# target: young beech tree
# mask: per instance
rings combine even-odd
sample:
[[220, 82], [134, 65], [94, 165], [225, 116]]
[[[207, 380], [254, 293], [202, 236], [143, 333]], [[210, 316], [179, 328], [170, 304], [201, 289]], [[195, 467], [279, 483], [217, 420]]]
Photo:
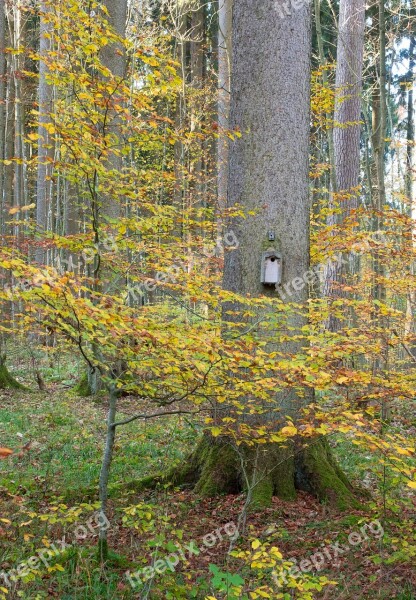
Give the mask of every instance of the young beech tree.
[[[233, 20], [232, 69], [230, 129], [238, 133], [230, 147], [228, 207], [241, 205], [246, 218], [234, 218], [231, 225], [239, 243], [238, 247], [225, 254], [224, 289], [245, 297], [252, 308], [252, 298], [261, 295], [271, 298], [267, 309], [249, 311], [246, 304], [238, 301], [224, 303], [224, 336], [238, 339], [251, 330], [268, 358], [262, 357], [268, 364], [261, 387], [268, 392], [262, 397], [253, 389], [241, 388], [240, 408], [224, 417], [224, 412], [214, 411], [213, 418], [221, 432], [217, 438], [205, 437], [190, 463], [199, 490], [208, 494], [234, 491], [246, 486], [255, 505], [267, 505], [274, 494], [293, 499], [296, 488], [311, 491], [321, 498], [336, 499], [340, 505], [352, 500], [351, 487], [334, 462], [325, 441], [318, 438], [310, 439], [303, 449], [292, 440], [284, 446], [270, 441], [279, 436], [264, 438], [260, 431], [273, 429], [277, 432], [288, 418], [291, 424], [283, 430], [296, 432], [296, 424], [303, 406], [312, 399], [312, 391], [304, 392], [298, 386], [282, 385], [283, 374], [273, 368], [273, 361], [291, 360], [304, 352], [305, 342], [298, 334], [308, 325], [306, 315], [286, 308], [278, 296], [289, 302], [307, 303], [309, 286], [301, 285], [295, 297], [286, 296], [285, 284], [300, 281], [309, 268], [309, 222], [310, 208], [308, 183], [310, 112], [310, 78], [311, 12], [306, 3], [283, 18], [275, 0], [267, 0], [254, 6], [251, 0], [240, 0], [234, 4]], [[270, 248], [282, 254], [283, 276], [281, 288], [263, 285], [260, 280], [262, 253]], [[222, 426], [226, 420], [236, 420], [235, 427], [240, 433], [250, 425], [257, 429], [258, 445], [239, 440], [236, 445], [223, 432]], [[240, 380], [244, 377], [243, 370], [251, 363], [241, 362]], [[260, 361], [257, 348], [251, 362]], [[240, 382], [236, 371], [234, 394]]]

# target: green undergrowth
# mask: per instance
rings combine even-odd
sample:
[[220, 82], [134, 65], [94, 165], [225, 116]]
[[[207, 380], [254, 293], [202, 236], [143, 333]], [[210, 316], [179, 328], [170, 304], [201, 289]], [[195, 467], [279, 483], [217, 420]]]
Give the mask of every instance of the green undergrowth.
[[[0, 433], [1, 445], [18, 451], [28, 443], [29, 447], [22, 455], [0, 462], [0, 484], [17, 493], [29, 493], [38, 496], [64, 496], [68, 499], [81, 500], [84, 493], [88, 496], [96, 493], [106, 426], [106, 414], [105, 401], [100, 404], [59, 391], [55, 394], [14, 395], [12, 399], [6, 397], [0, 404]], [[165, 465], [180, 462], [196, 438], [195, 429], [179, 418], [162, 418], [144, 423], [137, 422], [118, 428], [115, 454], [112, 466], [111, 486], [115, 489], [129, 481], [133, 481], [162, 470]], [[130, 410], [143, 410], [138, 401], [132, 398]], [[118, 416], [123, 419], [128, 415], [122, 412]]]
[[[6, 596], [7, 600], [55, 598], [71, 600], [129, 600], [133, 599], [166, 600], [213, 597], [217, 600], [252, 600], [251, 596], [237, 595], [225, 587], [228, 581], [238, 582], [242, 579], [254, 589], [271, 581], [267, 569], [254, 576], [251, 564], [227, 558], [228, 542], [207, 552], [199, 563], [181, 563], [175, 572], [167, 571], [154, 580], [150, 588], [132, 589], [126, 578], [126, 571], [136, 572], [151, 563], [153, 557], [167, 556], [182, 544], [197, 541], [220, 524], [238, 518], [244, 505], [244, 494], [239, 497], [223, 494], [213, 500], [191, 492], [188, 487], [176, 490], [166, 486], [161, 476], [157, 488], [138, 485], [170, 470], [187, 471], [193, 466], [187, 460], [198, 443], [200, 427], [176, 416], [150, 421], [136, 421], [118, 430], [110, 487], [109, 561], [103, 566], [97, 559], [97, 537], [91, 535], [60, 554], [51, 564], [50, 571], [43, 567], [31, 578], [17, 584]], [[77, 523], [83, 523], [97, 506], [97, 486], [106, 425], [106, 398], [86, 399], [62, 388], [46, 393], [0, 392], [0, 445], [13, 449], [15, 454], [0, 462], [0, 563], [0, 572], [14, 567], [65, 535], [70, 535]], [[377, 456], [354, 444], [346, 435], [330, 439], [333, 451], [349, 479], [371, 489], [372, 498], [368, 514], [354, 509], [337, 513], [303, 493], [289, 502], [273, 499], [274, 508], [251, 512], [248, 516], [247, 532], [235, 543], [246, 550], [256, 536], [280, 548], [285, 556], [305, 557], [334, 542], [347, 543], [349, 532], [359, 531], [362, 524], [378, 516], [382, 491]], [[322, 574], [339, 583], [327, 596], [316, 594], [313, 598], [373, 599], [377, 589], [377, 597], [387, 600], [416, 600], [411, 582], [395, 581], [385, 593], [375, 580], [383, 564], [386, 575], [402, 563], [408, 564], [416, 545], [411, 527], [400, 512], [395, 520], [391, 499], [401, 494], [388, 479], [389, 528], [393, 525], [397, 530], [387, 533], [382, 547], [359, 546], [345, 557], [341, 570], [326, 564]], [[122, 398], [118, 419], [149, 408], [135, 398]], [[368, 593], [363, 587], [369, 581]]]

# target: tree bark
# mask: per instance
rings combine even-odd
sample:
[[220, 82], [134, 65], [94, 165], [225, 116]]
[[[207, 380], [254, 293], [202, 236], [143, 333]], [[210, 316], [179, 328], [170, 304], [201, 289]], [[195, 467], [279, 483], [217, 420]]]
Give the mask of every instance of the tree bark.
[[228, 152], [229, 138], [224, 132], [228, 129], [229, 123], [229, 117], [231, 86], [231, 58], [232, 36], [232, 0], [220, 0], [219, 5], [218, 63], [218, 121], [220, 136], [218, 141], [218, 206], [220, 213], [224, 211], [227, 201], [228, 177]]
[[107, 560], [108, 556], [108, 528], [105, 523], [108, 523], [108, 516], [107, 512], [108, 506], [108, 487], [110, 475], [110, 470], [113, 456], [116, 433], [116, 428], [114, 424], [116, 420], [117, 402], [118, 397], [115, 385], [109, 385], [109, 408], [107, 418], [107, 431], [99, 482], [99, 489], [100, 511], [102, 516], [99, 533], [99, 541], [98, 545], [99, 559], [103, 562]]
[[[53, 90], [47, 80], [48, 69], [47, 62], [48, 53], [50, 52], [50, 43], [51, 28], [47, 21], [47, 14], [48, 8], [46, 3], [42, 2], [40, 7], [41, 11], [40, 22], [40, 50], [38, 100], [39, 111], [38, 130], [38, 150], [36, 216], [36, 223], [37, 233], [40, 237], [48, 230], [48, 214], [50, 209], [51, 197], [51, 142], [48, 127], [52, 105], [52, 98]], [[35, 259], [37, 263], [42, 264], [46, 263], [46, 253], [40, 245], [35, 252]]]
[[[340, 211], [330, 220], [341, 228], [358, 204], [360, 174], [361, 100], [365, 21], [365, 0], [340, 0], [338, 33], [335, 107], [334, 116], [334, 128], [333, 132], [335, 183], [332, 192], [337, 194]], [[326, 272], [325, 295], [330, 298], [337, 298], [345, 296], [344, 287], [351, 272], [351, 266], [348, 260], [333, 262]], [[340, 320], [330, 316], [328, 324], [329, 331], [338, 331], [342, 326]]]
[[4, 195], [4, 165], [3, 161], [5, 158], [5, 143], [6, 121], [5, 107], [6, 97], [6, 87], [5, 83], [6, 79], [7, 65], [5, 52], [6, 42], [6, 25], [5, 0], [0, 0], [0, 187], [1, 191], [0, 204], [0, 234], [3, 233], [4, 223], [5, 200]]
[[[301, 277], [309, 270], [309, 221], [310, 207], [308, 183], [309, 179], [310, 83], [311, 16], [309, 7], [305, 5], [282, 18], [281, 13], [286, 4], [268, 0], [254, 6], [251, 0], [238, 0], [233, 11], [233, 50], [231, 95], [230, 128], [241, 132], [241, 137], [230, 144], [228, 206], [242, 205], [246, 211], [255, 211], [256, 215], [243, 219], [234, 219], [230, 225], [240, 245], [225, 254], [224, 288], [244, 296], [266, 295], [278, 298], [278, 289], [261, 285], [260, 276], [262, 253], [271, 246], [283, 256], [283, 275], [280, 297], [286, 301], [306, 302], [309, 286], [305, 286], [292, 297], [284, 286]], [[297, 489], [307, 489], [323, 499], [336, 501], [341, 507], [354, 503], [351, 487], [335, 465], [326, 442], [318, 437], [307, 448], [270, 444], [253, 448], [235, 447], [229, 439], [214, 439], [206, 436], [182, 474], [184, 478], [198, 478], [197, 490], [207, 495], [246, 489], [254, 506], [268, 505], [274, 493], [286, 499], [294, 498]], [[278, 393], [272, 400], [281, 410], [281, 414], [297, 419], [306, 400], [290, 390], [284, 394]], [[293, 316], [291, 341], [274, 343], [273, 349], [288, 355], [301, 352], [305, 344], [294, 336], [305, 323], [304, 317]], [[268, 424], [274, 418], [276, 429], [280, 427], [274, 411], [256, 419]], [[271, 232], [276, 241], [269, 241]]]
[[[124, 38], [126, 33], [127, 11], [127, 0], [104, 0], [103, 3], [107, 10], [107, 16], [108, 22], [118, 36]], [[105, 47], [102, 52], [102, 63], [107, 67], [114, 77], [121, 78], [125, 77], [126, 71], [126, 60], [125, 49], [118, 44], [110, 44]], [[109, 195], [104, 195], [101, 202], [101, 211], [104, 216], [116, 219], [120, 217], [122, 213], [122, 208], [120, 199], [116, 200]], [[116, 115], [109, 110], [109, 124], [106, 133], [110, 132], [118, 139], [121, 146], [121, 138], [119, 128], [119, 121]], [[112, 153], [109, 160], [108, 169], [116, 172], [120, 172], [122, 168], [122, 158], [117, 150]]]
[[365, 0], [341, 0], [340, 5], [337, 56], [336, 85], [336, 99], [334, 119], [334, 145], [335, 167], [337, 191], [347, 196], [341, 201], [342, 213], [341, 219], [349, 215], [350, 211], [357, 206], [357, 191], [360, 175], [360, 139], [361, 127], [360, 123], [363, 57], [364, 47], [365, 15]]

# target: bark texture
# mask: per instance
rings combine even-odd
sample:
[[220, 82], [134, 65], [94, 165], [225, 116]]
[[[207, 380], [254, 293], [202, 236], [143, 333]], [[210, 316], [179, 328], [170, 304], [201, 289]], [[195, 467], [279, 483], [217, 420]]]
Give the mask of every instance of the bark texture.
[[[47, 127], [50, 121], [49, 115], [51, 111], [52, 97], [53, 91], [47, 80], [48, 69], [46, 59], [50, 49], [50, 41], [51, 29], [45, 18], [48, 9], [46, 4], [42, 1], [41, 5], [40, 28], [40, 51], [38, 99], [39, 109], [38, 132], [39, 137], [38, 142], [37, 190], [36, 217], [37, 232], [40, 236], [48, 230], [48, 213], [50, 208], [51, 196], [51, 155], [49, 133]], [[36, 251], [36, 261], [40, 264], [46, 263], [46, 253], [40, 246]]]
[[232, 0], [220, 0], [219, 7], [218, 57], [218, 120], [220, 135], [218, 142], [218, 204], [220, 211], [225, 208], [227, 201], [228, 175], [228, 147], [229, 139], [223, 132], [228, 129], [229, 123], [229, 117], [231, 86], [231, 60], [232, 38]]
[[[250, 0], [238, 0], [233, 7], [232, 45], [233, 49], [231, 93], [230, 128], [241, 132], [241, 137], [230, 144], [229, 157], [228, 206], [242, 205], [245, 211], [255, 211], [256, 215], [232, 221], [229, 225], [238, 239], [239, 247], [225, 254], [224, 288], [246, 296], [267, 295], [289, 301], [307, 301], [308, 286], [299, 287], [295, 298], [284, 287], [297, 278], [302, 278], [309, 268], [309, 226], [310, 210], [309, 187], [310, 73], [311, 21], [310, 7], [305, 5], [282, 18], [282, 11], [286, 4], [268, 0], [255, 4]], [[294, 498], [297, 489], [307, 489], [323, 499], [336, 501], [340, 507], [354, 503], [351, 488], [335, 464], [325, 441], [320, 439], [312, 441], [307, 449], [288, 444], [284, 448], [277, 444], [251, 448], [236, 447], [227, 439], [216, 440], [206, 436], [183, 471], [183, 479], [198, 479], [196, 490], [206, 495], [245, 489], [253, 506], [268, 506], [274, 493], [286, 499]], [[283, 262], [282, 286], [278, 288], [263, 285], [260, 278], [262, 253], [271, 247], [282, 254]], [[283, 394], [277, 393], [274, 400], [284, 415], [290, 415], [296, 420], [305, 401], [291, 389]], [[305, 343], [293, 337], [288, 342], [273, 344], [273, 349], [289, 355], [301, 351]], [[294, 316], [291, 323], [294, 333], [305, 323], [303, 317]], [[265, 424], [276, 418], [276, 412], [261, 416]]]
[[[340, 0], [337, 53], [336, 84], [333, 139], [335, 176], [332, 186], [332, 192], [337, 194], [340, 206], [340, 212], [330, 218], [333, 223], [342, 226], [353, 210], [358, 206], [360, 173], [361, 99], [365, 22], [365, 0]], [[344, 286], [352, 269], [350, 263], [346, 261], [333, 263], [327, 267], [324, 295], [331, 298], [345, 297]], [[330, 316], [327, 326], [332, 331], [338, 331], [342, 326], [340, 320]]]
[[335, 169], [337, 191], [352, 194], [351, 198], [347, 198], [342, 204], [345, 212], [357, 205], [357, 194], [356, 189], [359, 183], [360, 171], [360, 130], [362, 77], [365, 23], [365, 0], [340, 0], [340, 7], [338, 37], [336, 82], [336, 93], [334, 139]]
[[5, 107], [6, 97], [6, 87], [5, 83], [7, 66], [5, 50], [6, 42], [6, 25], [5, 4], [5, 0], [0, 0], [0, 187], [1, 191], [0, 200], [0, 234], [3, 233], [5, 208], [4, 187], [4, 165], [3, 161], [5, 158], [5, 143], [6, 121]]
[[[126, 33], [127, 11], [127, 0], [104, 0], [103, 3], [107, 10], [107, 18], [110, 26], [119, 37], [124, 38]], [[125, 48], [120, 44], [110, 44], [102, 50], [102, 59], [103, 63], [116, 78], [124, 78], [126, 69], [126, 61]], [[122, 142], [119, 128], [120, 124], [117, 116], [111, 109], [108, 114], [109, 120], [106, 133], [110, 133], [119, 141], [109, 158], [108, 169], [115, 172], [120, 172], [122, 168], [122, 157], [119, 151]], [[122, 207], [120, 201], [115, 200], [111, 195], [104, 195], [101, 202], [102, 215], [115, 219], [119, 218], [122, 214]]]

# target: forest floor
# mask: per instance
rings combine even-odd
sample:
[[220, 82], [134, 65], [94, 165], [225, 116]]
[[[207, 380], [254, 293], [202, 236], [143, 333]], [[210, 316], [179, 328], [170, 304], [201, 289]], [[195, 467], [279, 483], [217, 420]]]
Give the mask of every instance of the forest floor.
[[[189, 490], [172, 490], [166, 486], [154, 491], [136, 492], [133, 483], [143, 477], [160, 472], [186, 459], [200, 432], [198, 427], [177, 416], [127, 425], [119, 430], [114, 461], [112, 466], [109, 539], [112, 553], [105, 569], [96, 562], [96, 530], [84, 527], [84, 540], [74, 532], [90, 519], [97, 507], [97, 486], [105, 428], [105, 401], [77, 397], [56, 384], [48, 383], [48, 392], [36, 393], [0, 391], [0, 445], [14, 449], [16, 453], [0, 462], [0, 571], [7, 573], [31, 557], [48, 557], [28, 574], [7, 586], [0, 582], [6, 598], [77, 600], [147, 598], [153, 599], [210, 598], [222, 599], [257, 598], [249, 592], [270, 581], [270, 568], [253, 566], [253, 561], [229, 555], [230, 545], [242, 551], [251, 550], [254, 538], [278, 548], [286, 560], [312, 560], [319, 569], [310, 566], [311, 578], [325, 576], [338, 583], [310, 593], [310, 598], [333, 600], [364, 599], [414, 600], [416, 587], [416, 508], [411, 496], [404, 497], [403, 490], [395, 487], [394, 478], [380, 481], [380, 470], [373, 457], [358, 448], [351, 452], [351, 440], [331, 440], [338, 459], [349, 476], [369, 488], [373, 498], [363, 511], [336, 512], [302, 492], [294, 502], [274, 500], [271, 508], [247, 515], [243, 533], [240, 522], [245, 500], [244, 495], [202, 499]], [[190, 547], [203, 549], [198, 555], [191, 550], [178, 560], [178, 564], [133, 590], [126, 577], [126, 571], [135, 572], [152, 563], [152, 553], [162, 559], [180, 548]], [[72, 545], [50, 560], [45, 550], [64, 537]], [[223, 528], [226, 523], [240, 524], [240, 537], [232, 542]], [[122, 401], [120, 416], [131, 414], [132, 406], [137, 409], [138, 400], [126, 398]], [[275, 582], [276, 595], [263, 597], [301, 598]], [[208, 547], [203, 538], [215, 531], [213, 546]], [[375, 520], [383, 517], [384, 536]], [[245, 591], [237, 595], [239, 584]]]

